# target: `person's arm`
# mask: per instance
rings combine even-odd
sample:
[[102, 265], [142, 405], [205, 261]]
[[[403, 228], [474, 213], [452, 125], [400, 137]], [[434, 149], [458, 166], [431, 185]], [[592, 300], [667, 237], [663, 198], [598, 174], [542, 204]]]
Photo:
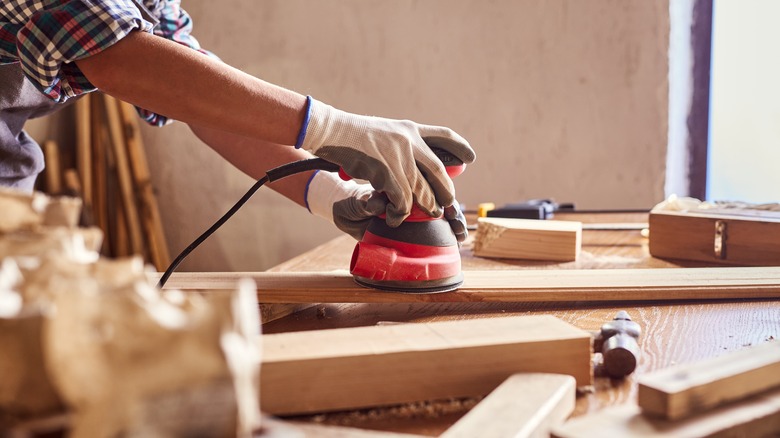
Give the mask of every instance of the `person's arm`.
[[[287, 146], [268, 142], [196, 125], [190, 125], [191, 129], [199, 139], [216, 151], [224, 158], [242, 172], [257, 180], [263, 177], [267, 171], [284, 164], [314, 157], [309, 152]], [[305, 197], [307, 184], [313, 172], [309, 171], [284, 178], [268, 185], [272, 189], [302, 206], [306, 205]]]
[[107, 49], [76, 61], [80, 70], [93, 85], [114, 96], [156, 113], [200, 127], [224, 131], [264, 142], [299, 147], [340, 166], [351, 176], [370, 181], [374, 188], [384, 193], [389, 201], [386, 212], [388, 225], [397, 226], [408, 216], [414, 203], [431, 216], [441, 216], [444, 207], [452, 206], [455, 201], [454, 186], [438, 157], [431, 150], [432, 145], [448, 152], [467, 164], [474, 161], [476, 154], [464, 138], [446, 127], [419, 124], [409, 120], [396, 120], [352, 114], [261, 80], [168, 40], [139, 32], [133, 32]]
[[76, 61], [79, 68], [92, 84], [106, 93], [143, 108], [192, 125], [225, 131], [277, 144], [294, 145], [304, 119], [306, 98], [299, 94], [261, 80], [177, 43], [136, 30], [112, 46], [96, 54]]

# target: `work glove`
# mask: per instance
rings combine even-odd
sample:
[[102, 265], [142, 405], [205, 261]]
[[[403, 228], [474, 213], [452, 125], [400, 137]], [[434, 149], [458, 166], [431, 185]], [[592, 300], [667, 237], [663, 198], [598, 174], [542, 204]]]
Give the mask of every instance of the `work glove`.
[[368, 184], [360, 184], [352, 180], [345, 181], [333, 173], [318, 170], [310, 180], [306, 192], [306, 204], [311, 213], [326, 219], [335, 225], [339, 229], [358, 240], [362, 239], [372, 217], [377, 216], [385, 212], [387, 200], [382, 194], [376, 191]]
[[[386, 197], [377, 191], [369, 184], [359, 184], [353, 180], [345, 181], [332, 173], [324, 171], [318, 171], [309, 182], [306, 193], [306, 204], [311, 213], [326, 219], [342, 231], [350, 235], [357, 240], [361, 240], [372, 218], [385, 212], [388, 202]], [[449, 222], [458, 242], [464, 241], [468, 235], [466, 227], [466, 221], [456, 201], [452, 206], [444, 208], [444, 218]]]
[[442, 215], [442, 208], [455, 205], [455, 193], [454, 186], [443, 165], [429, 147], [433, 146], [445, 150], [467, 164], [474, 162], [475, 153], [466, 140], [449, 128], [436, 126], [423, 125], [407, 120], [395, 120], [347, 113], [308, 97], [307, 102], [308, 111], [296, 145], [324, 159], [340, 166], [351, 177], [369, 181], [376, 190], [385, 194], [390, 202], [386, 205], [387, 225], [397, 227], [409, 214], [414, 202], [427, 214], [436, 217]]

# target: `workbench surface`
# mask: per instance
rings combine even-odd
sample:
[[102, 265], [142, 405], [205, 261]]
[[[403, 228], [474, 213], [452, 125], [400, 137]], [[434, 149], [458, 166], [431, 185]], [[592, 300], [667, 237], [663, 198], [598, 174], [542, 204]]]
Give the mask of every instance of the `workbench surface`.
[[[640, 344], [642, 354], [636, 372], [624, 380], [615, 380], [603, 377], [594, 378], [592, 390], [579, 393], [574, 417], [598, 410], [606, 406], [636, 400], [637, 387], [636, 376], [676, 364], [691, 362], [711, 357], [780, 337], [780, 302], [776, 300], [727, 300], [723, 301], [633, 302], [624, 305], [619, 302], [495, 303], [361, 304], [330, 304], [313, 306], [263, 325], [263, 332], [269, 333], [363, 326], [392, 322], [422, 322], [519, 315], [551, 314], [584, 330], [597, 331], [620, 310], [626, 310], [642, 329]], [[649, 255], [647, 239], [637, 230], [596, 230], [584, 229], [582, 251], [577, 261], [565, 263], [483, 259], [473, 256], [470, 237], [461, 249], [464, 270], [539, 269], [570, 269], [704, 267], [703, 263], [660, 260]], [[437, 418], [404, 414], [402, 409], [375, 410], [359, 413], [330, 414], [317, 417], [317, 421], [360, 427], [437, 435], [464, 413], [465, 409], [427, 409], [436, 412]], [[275, 267], [272, 271], [324, 271], [348, 268], [355, 241], [347, 236], [342, 236]], [[580, 220], [585, 223], [606, 223], [647, 222], [647, 214], [578, 214], [567, 216], [558, 215], [556, 219]]]

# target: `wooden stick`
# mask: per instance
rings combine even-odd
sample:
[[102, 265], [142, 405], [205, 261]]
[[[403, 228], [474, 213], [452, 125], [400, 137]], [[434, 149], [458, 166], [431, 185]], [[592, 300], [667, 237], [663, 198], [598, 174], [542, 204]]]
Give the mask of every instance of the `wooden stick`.
[[139, 217], [135, 202], [132, 180], [122, 129], [122, 125], [119, 116], [117, 102], [113, 97], [103, 94], [113, 152], [116, 162], [117, 174], [121, 193], [124, 215], [127, 225], [131, 251], [135, 254], [144, 255], [144, 248]]
[[705, 361], [672, 367], [639, 377], [638, 403], [645, 414], [655, 415], [671, 420], [681, 419], [726, 403], [745, 398], [772, 388], [780, 387], [780, 342], [768, 342], [761, 345], [741, 350]]
[[552, 436], [558, 438], [618, 437], [625, 438], [692, 438], [715, 437], [774, 437], [780, 429], [780, 389], [769, 392], [680, 421], [671, 421], [643, 416], [638, 405], [630, 404], [607, 408], [595, 413], [571, 419], [562, 426], [553, 429]]
[[[93, 179], [93, 214], [96, 225], [103, 230], [107, 242], [111, 233], [108, 217], [107, 183], [107, 162], [106, 139], [107, 135], [105, 127], [105, 122], [101, 105], [101, 99], [97, 98], [90, 99], [91, 132]], [[105, 245], [106, 249], [110, 245]]]
[[549, 315], [541, 315], [411, 324], [389, 325], [264, 335], [260, 340], [263, 350], [263, 362], [261, 368], [261, 409], [272, 414], [309, 413], [487, 394], [511, 375], [520, 372], [546, 372], [572, 375], [580, 385], [590, 384], [590, 334]]
[[[216, 272], [174, 273], [165, 287], [189, 290], [234, 289], [239, 279], [245, 277], [254, 279], [257, 283], [259, 300], [264, 303], [333, 303], [412, 302], [500, 302], [599, 301], [690, 300], [780, 298], [780, 267], [745, 267], [741, 268], [695, 268], [568, 270], [522, 270], [464, 271], [464, 284], [456, 291], [433, 294], [392, 293], [358, 286], [346, 271], [326, 272], [287, 272], [220, 273]], [[159, 274], [149, 276], [151, 280], [157, 281]]]
[[44, 142], [43, 149], [45, 160], [45, 170], [46, 192], [49, 194], [54, 195], [59, 194], [62, 190], [62, 173], [59, 150], [57, 143], [50, 140]]
[[548, 436], [551, 428], [560, 424], [573, 412], [575, 406], [576, 390], [574, 377], [564, 375], [540, 373], [514, 374], [492, 392], [488, 396], [444, 433], [440, 438], [470, 438], [474, 437], [495, 438], [510, 437], [525, 438]]
[[93, 203], [92, 178], [91, 134], [90, 101], [90, 95], [87, 94], [76, 101], [75, 106], [76, 130], [76, 154], [77, 168], [80, 179], [84, 204], [90, 208]]
[[127, 149], [136, 191], [140, 205], [141, 222], [146, 233], [151, 261], [159, 271], [164, 271], [170, 263], [170, 257], [163, 229], [157, 202], [154, 194], [146, 157], [141, 140], [140, 130], [136, 119], [137, 115], [132, 105], [124, 102], [119, 102], [119, 109], [123, 124]]

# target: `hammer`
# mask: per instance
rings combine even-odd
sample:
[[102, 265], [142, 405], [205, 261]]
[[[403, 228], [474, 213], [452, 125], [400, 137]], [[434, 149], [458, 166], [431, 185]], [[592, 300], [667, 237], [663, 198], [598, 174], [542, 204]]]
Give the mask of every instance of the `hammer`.
[[632, 320], [626, 311], [620, 310], [613, 319], [602, 326], [600, 332], [594, 337], [594, 352], [602, 352], [603, 366], [607, 375], [616, 378], [621, 378], [630, 374], [635, 370], [640, 354], [638, 342], [641, 332], [640, 326]]

